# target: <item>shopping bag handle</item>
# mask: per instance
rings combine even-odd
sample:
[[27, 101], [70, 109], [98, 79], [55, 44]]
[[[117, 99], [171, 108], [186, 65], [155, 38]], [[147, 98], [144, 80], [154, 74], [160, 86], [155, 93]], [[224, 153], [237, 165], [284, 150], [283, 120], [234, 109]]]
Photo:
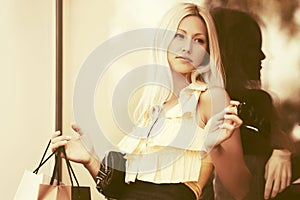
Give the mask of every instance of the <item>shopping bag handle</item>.
[[51, 139], [50, 139], [45, 150], [38, 166], [33, 172], [33, 173], [37, 174], [40, 168], [55, 154], [55, 152], [51, 152], [53, 153], [51, 154], [45, 159], [45, 157], [49, 148], [49, 147], [51, 143]]
[[[74, 186], [73, 181], [73, 179], [74, 178], [78, 187], [80, 187], [79, 184], [78, 180], [73, 169], [69, 160], [67, 157], [66, 152], [64, 147], [59, 147], [54, 153], [58, 152], [58, 153], [55, 158], [55, 164], [52, 175], [50, 183], [50, 185], [53, 185], [55, 178], [57, 178], [57, 185], [61, 185], [60, 184], [61, 177], [59, 177], [61, 173], [61, 167], [59, 163], [60, 163], [60, 154], [59, 152], [63, 153], [67, 167], [69, 176], [71, 183], [72, 186]], [[73, 178], [71, 177], [73, 176]]]
[[[56, 177], [61, 175], [60, 170], [61, 172], [61, 168], [59, 162], [60, 156], [60, 152], [62, 152], [64, 156], [66, 163], [68, 171], [68, 172], [72, 186], [73, 186], [73, 179], [74, 178], [75, 181], [78, 187], [79, 187], [79, 182], [77, 178], [69, 160], [66, 155], [66, 152], [64, 147], [61, 147], [57, 149], [57, 150], [53, 152], [45, 159], [46, 155], [51, 143], [51, 138], [48, 143], [41, 159], [38, 166], [33, 172], [33, 173], [37, 174], [40, 168], [55, 154], [57, 154], [55, 157], [55, 165], [53, 171], [53, 172], [50, 183], [52, 186], [54, 182], [54, 180]], [[57, 185], [61, 184], [60, 183], [61, 177], [57, 177]], [[73, 178], [71, 177], [73, 176]]]
[[66, 155], [65, 148], [63, 148], [63, 153], [65, 157], [65, 159], [67, 166], [68, 172], [72, 186], [73, 186], [73, 182], [71, 174], [73, 175], [73, 179], [74, 178], [77, 185], [79, 188], [79, 183], [74, 171], [69, 160]]

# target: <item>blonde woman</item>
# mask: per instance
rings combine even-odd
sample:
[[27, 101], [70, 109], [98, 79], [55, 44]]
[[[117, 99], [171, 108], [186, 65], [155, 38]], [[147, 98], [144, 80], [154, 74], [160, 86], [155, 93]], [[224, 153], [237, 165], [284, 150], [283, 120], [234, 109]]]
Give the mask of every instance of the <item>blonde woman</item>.
[[[230, 100], [224, 89], [224, 74], [221, 62], [216, 32], [212, 18], [208, 12], [195, 4], [181, 3], [169, 11], [163, 21], [156, 37], [155, 52], [154, 56], [158, 64], [157, 68], [149, 70], [149, 76], [153, 76], [158, 84], [146, 87], [134, 113], [134, 118], [136, 126], [131, 133], [125, 136], [118, 145], [120, 151], [125, 152], [126, 164], [126, 174], [124, 182], [128, 183], [128, 188], [123, 194], [121, 199], [200, 199], [201, 191], [211, 173], [215, 169], [222, 182], [236, 199], [242, 199], [247, 193], [250, 176], [243, 159], [239, 130], [241, 121], [236, 115], [236, 101], [230, 104]], [[86, 150], [79, 138], [71, 138], [67, 136], [59, 136], [59, 131], [53, 135], [52, 144], [52, 151], [61, 146], [65, 146], [68, 158], [73, 161], [82, 163], [96, 181], [101, 162], [93, 156]], [[74, 124], [73, 129], [80, 135], [80, 129]]]

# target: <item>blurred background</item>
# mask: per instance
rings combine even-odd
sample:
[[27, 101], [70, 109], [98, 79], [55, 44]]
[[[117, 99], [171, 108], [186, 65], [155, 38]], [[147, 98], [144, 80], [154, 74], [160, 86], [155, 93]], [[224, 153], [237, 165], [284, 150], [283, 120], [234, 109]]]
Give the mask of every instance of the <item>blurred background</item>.
[[[70, 125], [74, 120], [72, 104], [74, 85], [82, 64], [94, 49], [112, 36], [134, 29], [156, 27], [164, 13], [174, 4], [178, 2], [193, 2], [205, 6], [219, 6], [235, 8], [256, 14], [262, 20], [263, 42], [263, 49], [267, 58], [263, 61], [262, 78], [263, 88], [271, 93], [280, 107], [280, 112], [284, 119], [283, 126], [288, 136], [292, 138], [295, 144], [299, 144], [300, 138], [300, 52], [299, 48], [300, 40], [300, 0], [204, 0], [192, 1], [170, 0], [108, 0], [63, 0], [64, 10], [64, 55], [63, 59], [64, 75], [64, 100], [63, 104], [64, 122], [63, 133], [71, 133]], [[3, 180], [0, 187], [0, 199], [12, 199], [25, 169], [32, 170], [36, 167], [47, 143], [54, 131], [55, 105], [55, 1], [24, 0], [0, 0], [0, 21], [1, 27], [0, 36], [0, 75], [1, 107], [0, 124], [1, 138], [0, 142], [1, 158], [0, 173]], [[112, 68], [116, 66], [121, 68], [118, 73], [105, 78], [99, 82], [95, 96], [95, 102], [105, 94], [112, 94], [111, 87], [129, 70], [136, 65], [140, 65], [143, 60], [127, 55], [113, 63]], [[110, 114], [111, 110], [108, 105], [95, 105], [96, 114], [109, 132], [118, 131]], [[74, 165], [82, 185], [91, 185], [93, 199], [103, 199], [95, 189], [94, 183], [82, 166]], [[51, 174], [51, 163], [41, 170], [46, 174]], [[109, 103], [112, 97], [105, 97]]]

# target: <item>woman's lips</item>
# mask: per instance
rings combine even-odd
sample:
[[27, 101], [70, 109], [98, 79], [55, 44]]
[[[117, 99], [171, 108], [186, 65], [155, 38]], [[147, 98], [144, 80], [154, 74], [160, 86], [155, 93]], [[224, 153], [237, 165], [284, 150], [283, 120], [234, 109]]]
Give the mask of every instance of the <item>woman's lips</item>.
[[186, 62], [192, 63], [192, 60], [190, 58], [182, 56], [177, 56], [174, 58], [182, 60]]

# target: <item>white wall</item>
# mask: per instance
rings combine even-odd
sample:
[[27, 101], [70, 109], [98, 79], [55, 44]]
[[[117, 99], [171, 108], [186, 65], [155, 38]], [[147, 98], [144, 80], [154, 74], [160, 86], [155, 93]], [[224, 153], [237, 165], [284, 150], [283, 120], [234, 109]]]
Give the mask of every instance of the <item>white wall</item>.
[[[108, 16], [113, 15], [112, 7], [110, 1], [88, 0], [89, 1], [75, 0], [65, 0], [64, 3], [64, 61], [64, 97], [63, 95], [64, 101], [64, 128], [64, 134], [69, 134], [73, 132], [70, 128], [70, 124], [74, 122], [73, 111], [73, 91], [77, 76], [82, 64], [88, 56], [94, 49], [94, 48], [108, 37], [108, 30], [109, 24]], [[88, 172], [84, 169], [82, 165], [77, 164], [73, 164], [74, 167], [79, 179], [80, 184], [90, 186], [92, 194], [92, 199], [104, 199], [95, 188], [95, 184]]]
[[[25, 0], [0, 0], [0, 22], [1, 26], [0, 37], [0, 89], [1, 93], [0, 104], [0, 132], [1, 136], [0, 143], [0, 153], [1, 157], [0, 176], [2, 180], [0, 184], [0, 199], [12, 199], [17, 188], [18, 184], [25, 169], [33, 170], [42, 155], [50, 136], [54, 129], [54, 35], [54, 21], [53, 14], [54, 6], [53, 1]], [[45, 166], [45, 171], [49, 171], [49, 167]]]

